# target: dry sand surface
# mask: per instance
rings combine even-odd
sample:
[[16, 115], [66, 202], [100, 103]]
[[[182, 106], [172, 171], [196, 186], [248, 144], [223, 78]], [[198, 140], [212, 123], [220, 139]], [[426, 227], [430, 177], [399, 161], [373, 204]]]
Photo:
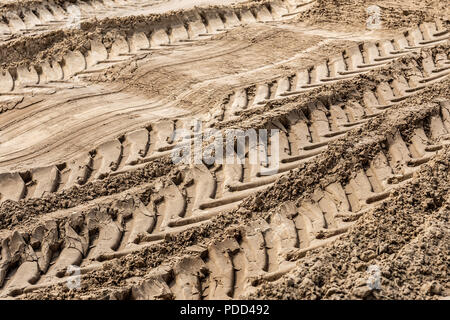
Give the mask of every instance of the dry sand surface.
[[[0, 299], [449, 299], [450, 293], [448, 270], [450, 241], [450, 98], [449, 1], [279, 0], [9, 0], [0, 2]], [[245, 150], [243, 162], [175, 164], [170, 156], [184, 137], [189, 147], [197, 137], [212, 131], [225, 133], [232, 129], [266, 129], [278, 138], [259, 148], [255, 162], [251, 156], [254, 146], [236, 139], [231, 147], [232, 153]], [[70, 287], [73, 269], [82, 272], [79, 287]], [[206, 153], [221, 140], [205, 139], [200, 147]], [[193, 130], [195, 119], [202, 129], [196, 134], [180, 135], [178, 129]]]

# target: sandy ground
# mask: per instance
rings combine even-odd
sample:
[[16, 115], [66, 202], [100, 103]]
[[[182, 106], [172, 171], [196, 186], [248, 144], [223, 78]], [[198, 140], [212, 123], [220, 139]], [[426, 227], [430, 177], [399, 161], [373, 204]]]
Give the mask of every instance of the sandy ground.
[[[450, 296], [447, 271], [449, 194], [448, 185], [450, 130], [448, 8], [439, 1], [262, 1], [76, 1], [81, 12], [96, 12], [82, 18], [76, 26], [68, 24], [66, 1], [0, 1], [0, 91], [0, 297], [10, 299], [439, 299]], [[177, 144], [176, 129], [191, 129], [193, 119], [201, 120], [203, 129], [278, 129], [278, 144], [270, 143], [254, 165], [247, 155], [243, 164], [174, 164], [169, 156]], [[70, 264], [82, 268], [81, 286], [75, 289], [67, 287]], [[368, 6], [381, 9], [380, 28], [368, 28]], [[278, 164], [278, 171], [265, 177], [263, 170]]]

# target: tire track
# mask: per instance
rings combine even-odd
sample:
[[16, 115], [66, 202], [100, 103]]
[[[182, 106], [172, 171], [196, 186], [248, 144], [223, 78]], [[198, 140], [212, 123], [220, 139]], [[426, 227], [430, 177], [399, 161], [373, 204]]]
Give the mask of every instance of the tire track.
[[[131, 289], [131, 299], [171, 298], [182, 299], [223, 299], [238, 298], [241, 294], [248, 293], [259, 280], [275, 280], [293, 268], [294, 261], [302, 257], [309, 251], [329, 243], [347, 231], [361, 215], [388, 198], [392, 192], [409, 181], [421, 165], [433, 159], [445, 145], [449, 145], [450, 121], [450, 102], [442, 99], [439, 107], [416, 120], [411, 128], [399, 127], [377, 142], [379, 151], [345, 183], [333, 182], [324, 187], [318, 187], [310, 197], [298, 203], [286, 202], [267, 219], [256, 219], [249, 224], [240, 227], [237, 235], [226, 240], [212, 243], [207, 247], [196, 247], [194, 255], [180, 259], [173, 267], [159, 268], [155, 272], [165, 271], [144, 281]], [[2, 241], [2, 257], [0, 271], [3, 295], [16, 295], [45, 287], [60, 281], [65, 281], [66, 268], [72, 264], [81, 265], [83, 274], [100, 267], [98, 262], [126, 255], [165, 238], [167, 234], [182, 231], [185, 227], [164, 232], [171, 228], [187, 215], [188, 206], [185, 188], [190, 175], [186, 174], [184, 178], [173, 181], [168, 180], [159, 182], [150, 193], [116, 200], [107, 207], [96, 207], [70, 215], [60, 220], [50, 219], [27, 232], [14, 231]], [[194, 176], [204, 177], [205, 172], [193, 167]], [[201, 186], [201, 192], [208, 188]], [[195, 223], [186, 227], [195, 227]]]
[[[393, 39], [388, 39], [375, 42], [365, 42], [347, 49], [338, 55], [330, 57], [326, 60], [305, 70], [300, 70], [294, 74], [267, 82], [241, 88], [234, 92], [225, 100], [230, 102], [225, 103], [221, 110], [217, 111], [214, 116], [218, 121], [237, 119], [242, 112], [249, 112], [253, 109], [262, 107], [269, 102], [301, 94], [325, 84], [330, 84], [362, 74], [386, 64], [404, 55], [424, 47], [448, 41], [448, 30], [443, 29], [442, 22], [438, 20], [433, 23], [424, 23], [399, 35]], [[423, 79], [419, 83], [409, 85], [408, 93], [421, 89], [423, 83], [439, 77], [439, 73], [449, 69], [448, 64], [448, 56], [443, 54], [432, 63], [428, 60], [424, 62]], [[402, 86], [397, 81], [394, 86]], [[396, 88], [390, 89], [396, 91], [402, 89]]]
[[297, 5], [293, 5], [287, 0], [280, 0], [273, 3], [262, 4], [251, 8], [237, 6], [229, 8], [225, 7], [217, 9], [198, 9], [176, 19], [157, 23], [145, 30], [135, 30], [130, 36], [117, 35], [111, 45], [105, 43], [102, 34], [96, 39], [89, 40], [89, 49], [82, 53], [79, 49], [65, 53], [60, 61], [53, 57], [49, 57], [46, 61], [41, 63], [37, 66], [24, 64], [4, 70], [0, 70], [0, 96], [18, 96], [32, 93], [31, 89], [57, 89], [62, 85], [69, 83], [74, 79], [87, 76], [107, 70], [111, 66], [128, 61], [141, 59], [154, 50], [166, 49], [170, 46], [174, 48], [188, 45], [194, 41], [209, 39], [213, 35], [224, 32], [230, 29], [251, 23], [272, 21], [282, 19], [290, 12], [297, 9]]
[[[310, 158], [315, 156], [325, 149], [327, 144], [339, 138], [348, 131], [361, 125], [369, 119], [434, 83], [443, 79], [449, 75], [448, 54], [441, 51], [433, 54], [423, 52], [420, 59], [411, 61], [407, 66], [408, 71], [395, 76], [392, 80], [379, 83], [375, 89], [364, 91], [362, 102], [349, 104], [314, 102], [304, 111], [294, 112], [284, 120], [274, 123], [271, 128], [280, 130], [281, 147], [279, 151], [281, 158], [279, 173], [290, 170]], [[8, 172], [0, 174], [0, 203], [9, 200], [17, 201], [26, 198], [31, 198], [85, 184], [87, 182], [127, 172], [137, 165], [141, 165], [160, 157], [171, 155], [182, 137], [174, 137], [175, 130], [184, 129], [193, 132], [191, 118], [176, 120], [163, 120], [106, 142], [86, 154], [81, 154], [75, 158], [47, 168], [37, 168], [22, 172]], [[225, 186], [235, 193], [225, 200], [225, 204], [234, 203], [233, 199], [240, 199], [245, 196], [246, 186], [261, 186], [275, 181], [276, 177], [261, 177], [261, 173], [255, 168], [248, 170], [231, 185], [228, 178], [222, 178], [224, 169], [219, 169], [214, 174], [227, 181]], [[256, 89], [255, 98], [249, 100], [243, 91], [238, 91], [225, 109], [236, 110], [237, 102], [244, 102], [255, 105], [256, 97], [261, 96]], [[53, 174], [48, 177], [32, 173], [49, 169]], [[46, 189], [34, 194], [34, 185], [46, 186]], [[225, 168], [229, 170], [242, 171], [242, 168]], [[220, 190], [219, 195], [226, 194], [228, 190]], [[266, 167], [271, 165], [267, 154]], [[211, 121], [207, 119], [205, 126], [211, 125]], [[400, 55], [396, 60], [404, 56]], [[283, 83], [282, 79], [277, 82]]]
[[[347, 230], [363, 213], [389, 197], [393, 190], [410, 180], [421, 165], [431, 160], [450, 140], [450, 104], [448, 100], [442, 100], [438, 109], [415, 122], [414, 127], [395, 130], [378, 143], [379, 152], [345, 183], [336, 182], [316, 190], [310, 199], [296, 205], [289, 202], [267, 221], [258, 220], [242, 228], [243, 237], [229, 240], [200, 249], [201, 257], [187, 258], [162, 278], [168, 279], [158, 287], [167, 287], [175, 298], [193, 299], [198, 298], [215, 299], [234, 298], [247, 291], [255, 279], [276, 279], [294, 266], [290, 261], [300, 258], [307, 252], [332, 241]], [[26, 286], [33, 290], [52, 283], [58, 279], [63, 282], [66, 269], [70, 264], [81, 265], [86, 273], [97, 266], [96, 262], [120, 257], [162, 240], [170, 234], [178, 233], [233, 208], [242, 199], [261, 189], [253, 184], [240, 188], [241, 192], [231, 197], [214, 198], [225, 186], [218, 175], [203, 165], [187, 168], [174, 180], [160, 180], [149, 192], [116, 200], [107, 207], [94, 207], [86, 211], [74, 213], [59, 221], [50, 220], [27, 234], [16, 231], [2, 241], [2, 266], [0, 273], [6, 281], [2, 289], [3, 294], [14, 295], [21, 294]], [[233, 181], [225, 191], [233, 190]], [[194, 286], [187, 291], [187, 283]], [[255, 172], [253, 167], [243, 168]]]
[[170, 1], [150, 1], [142, 0], [138, 1], [122, 0], [77, 0], [75, 1], [50, 1], [32, 2], [24, 3], [19, 6], [12, 4], [6, 5], [0, 17], [0, 41], [7, 41], [23, 35], [29, 36], [56, 29], [76, 27], [81, 23], [90, 19], [107, 17], [132, 15], [136, 12], [143, 14], [147, 14], [153, 11], [152, 7], [156, 7], [164, 3], [170, 3]]

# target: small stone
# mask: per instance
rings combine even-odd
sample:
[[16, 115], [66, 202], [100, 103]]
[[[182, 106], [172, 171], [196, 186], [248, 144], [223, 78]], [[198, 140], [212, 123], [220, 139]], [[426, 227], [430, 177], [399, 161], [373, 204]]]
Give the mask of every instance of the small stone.
[[356, 297], [363, 299], [369, 296], [372, 290], [366, 285], [358, 287], [357, 287], [352, 290], [352, 294]]
[[422, 294], [441, 295], [443, 291], [442, 285], [435, 281], [430, 281], [425, 283], [424, 283], [421, 288], [420, 291]]
[[333, 288], [328, 289], [325, 295], [327, 297], [331, 296], [332, 295], [340, 292], [339, 288], [335, 287], [331, 287]]
[[355, 265], [355, 269], [358, 271], [365, 271], [367, 268], [365, 263], [359, 263]]
[[376, 252], [372, 250], [367, 250], [360, 255], [360, 259], [365, 262], [367, 262], [373, 259], [377, 256]]
[[309, 278], [304, 278], [304, 279], [301, 284], [302, 287], [309, 288], [313, 288], [315, 286], [313, 281]]
[[290, 287], [293, 287], [294, 285], [294, 280], [291, 278], [290, 277], [287, 281], [287, 285]]

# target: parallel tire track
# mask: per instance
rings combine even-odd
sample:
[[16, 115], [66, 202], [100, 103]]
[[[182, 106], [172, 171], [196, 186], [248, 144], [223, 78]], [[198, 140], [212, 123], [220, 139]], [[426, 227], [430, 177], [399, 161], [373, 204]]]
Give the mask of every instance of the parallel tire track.
[[109, 16], [111, 14], [126, 13], [132, 11], [140, 11], [148, 7], [158, 4], [159, 2], [143, 0], [138, 1], [122, 0], [90, 0], [62, 1], [56, 2], [51, 0], [47, 1], [25, 3], [15, 10], [8, 8], [4, 14], [0, 15], [0, 40], [7, 40], [19, 35], [32, 35], [37, 33], [60, 28], [68, 27], [74, 27], [79, 23], [92, 18]]
[[[412, 135], [409, 127], [403, 131], [397, 130], [394, 134], [386, 136], [386, 140], [379, 143], [380, 152], [345, 184], [336, 182], [316, 190], [310, 200], [305, 200], [296, 206], [293, 202], [286, 202], [267, 220], [259, 219], [246, 226], [242, 226], [239, 235], [225, 240], [212, 243], [207, 247], [192, 248], [192, 256], [182, 258], [172, 267], [163, 267], [155, 270], [153, 274], [137, 285], [132, 286], [127, 296], [128, 299], [225, 299], [239, 298], [243, 293], [248, 294], [259, 280], [276, 280], [295, 266], [295, 261], [302, 257], [309, 251], [325, 245], [334, 240], [347, 231], [363, 213], [371, 209], [382, 201], [389, 198], [391, 192], [411, 179], [413, 172], [418, 171], [420, 165], [432, 159], [444, 145], [449, 145], [448, 134], [448, 108], [450, 104], [448, 100], [442, 100], [439, 112], [428, 116], [412, 128]], [[407, 135], [409, 142], [405, 142]]]
[[[332, 83], [370, 71], [415, 50], [447, 41], [449, 37], [449, 31], [444, 28], [441, 21], [437, 20], [436, 22], [424, 23], [399, 35], [392, 39], [388, 39], [375, 42], [364, 42], [349, 48], [334, 56], [328, 58], [322, 62], [288, 76], [282, 77], [268, 82], [256, 84], [238, 89], [229, 96], [221, 110], [214, 115], [219, 121], [237, 119], [241, 113], [262, 106], [271, 101], [300, 94], [323, 85]], [[439, 77], [439, 73], [449, 69], [448, 58], [444, 52], [432, 62], [428, 56], [423, 63], [423, 72], [421, 76], [429, 79], [421, 79], [416, 83], [402, 84], [397, 81], [393, 84], [391, 90], [397, 91], [402, 89], [409, 93], [420, 89], [424, 82]], [[384, 104], [380, 102], [380, 106]]]
[[[242, 228], [243, 237], [213, 244], [206, 248], [198, 248], [200, 256], [183, 259], [180, 263], [163, 276], [150, 280], [159, 282], [155, 288], [164, 288], [163, 292], [150, 294], [145, 288], [138, 289], [135, 298], [155, 298], [168, 295], [176, 298], [195, 299], [215, 299], [234, 298], [245, 292], [257, 278], [274, 279], [291, 269], [293, 265], [290, 261], [301, 257], [310, 250], [326, 244], [345, 232], [364, 212], [390, 196], [392, 190], [409, 181], [421, 165], [431, 160], [443, 146], [450, 144], [450, 101], [442, 100], [438, 111], [426, 116], [404, 132], [399, 129], [386, 136], [384, 141], [379, 142], [379, 152], [345, 184], [337, 182], [316, 190], [310, 200], [306, 200], [297, 206], [288, 202], [269, 221], [257, 220]], [[205, 221], [218, 214], [233, 208], [245, 197], [260, 189], [253, 183], [227, 179], [230, 183], [226, 187], [216, 169], [212, 172], [205, 166], [199, 165], [185, 170], [177, 179], [157, 183], [151, 192], [116, 200], [108, 207], [97, 207], [67, 216], [59, 220], [50, 219], [27, 233], [15, 231], [1, 241], [2, 255], [0, 266], [0, 281], [3, 295], [16, 295], [63, 280], [69, 265], [81, 265], [85, 272], [97, 266], [98, 262], [123, 256]], [[231, 192], [237, 185], [239, 190], [237, 194], [213, 199], [216, 194]], [[239, 178], [239, 170], [224, 167], [222, 172], [233, 172], [233, 177]], [[241, 177], [249, 170], [255, 172], [254, 168], [245, 166], [240, 171]]]
[[[440, 51], [433, 53], [429, 51], [416, 60], [412, 60], [403, 74], [399, 74], [389, 81], [380, 82], [375, 89], [364, 92], [362, 101], [350, 104], [315, 102], [303, 111], [294, 112], [283, 121], [274, 122], [270, 129], [281, 129], [279, 139], [281, 144], [279, 152], [281, 157], [280, 172], [288, 171], [307, 159], [315, 156], [325, 149], [327, 144], [340, 137], [348, 131], [359, 126], [371, 118], [428, 86], [447, 77], [450, 72], [448, 52]], [[182, 129], [194, 132], [194, 123], [189, 119], [181, 120], [163, 120], [106, 142], [90, 152], [56, 165], [32, 169], [24, 172], [8, 172], [0, 173], [0, 203], [8, 200], [17, 201], [21, 199], [38, 198], [48, 194], [79, 186], [91, 181], [123, 173], [145, 163], [161, 157], [170, 155], [183, 137], [174, 137], [174, 131]], [[239, 199], [245, 196], [245, 190], [252, 186], [260, 186], [275, 181], [274, 177], [261, 177], [257, 169], [254, 168], [245, 172], [236, 185], [229, 186], [229, 182], [224, 182], [229, 190], [234, 191], [233, 197]], [[229, 106], [234, 110], [237, 101], [256, 101], [241, 94], [245, 91], [237, 91], [225, 109], [225, 115]], [[227, 193], [221, 191], [215, 198], [220, 198]], [[267, 154], [265, 162], [270, 167], [270, 158]], [[223, 201], [225, 203], [234, 203], [231, 198]], [[220, 169], [215, 175], [224, 175]], [[231, 181], [229, 177], [223, 177], [224, 181]], [[367, 71], [355, 72], [354, 76]], [[362, 57], [360, 51], [355, 57]], [[242, 195], [235, 196], [239, 190]], [[208, 127], [209, 120], [203, 126]], [[369, 47], [368, 43], [361, 47]], [[396, 59], [404, 56], [399, 54]], [[439, 45], [440, 39], [434, 45]], [[283, 82], [284, 77], [277, 82]]]
[[[74, 211], [48, 215], [44, 219], [10, 230], [2, 230], [0, 241], [0, 297], [14, 297], [66, 281], [70, 265], [80, 266], [84, 274], [99, 268], [104, 262], [142, 250], [174, 235], [201, 225], [218, 215], [237, 208], [248, 197], [271, 186], [285, 173], [315, 159], [333, 142], [425, 88], [447, 78], [450, 73], [448, 50], [438, 46], [448, 40], [448, 31], [438, 22], [423, 24], [391, 40], [360, 44], [305, 70], [301, 70], [289, 76], [235, 90], [203, 126], [210, 128], [217, 121], [232, 121], [244, 113], [272, 101], [299, 94], [318, 87], [357, 76], [395, 61], [402, 65], [397, 74], [385, 75], [371, 88], [362, 93], [362, 100], [318, 99], [268, 120], [265, 129], [278, 129], [271, 136], [277, 144], [270, 142], [267, 146], [251, 145], [245, 140], [235, 139], [232, 151], [245, 150], [245, 161], [210, 165], [205, 163], [178, 167], [178, 174], [152, 181], [135, 190], [95, 202]], [[135, 299], [234, 299], [249, 293], [260, 280], [274, 280], [293, 269], [296, 261], [313, 249], [326, 245], [346, 232], [365, 213], [389, 198], [394, 191], [409, 182], [422, 165], [431, 161], [450, 143], [450, 101], [445, 98], [406, 128], [400, 125], [388, 133], [376, 132], [384, 138], [372, 143], [376, 154], [355, 167], [360, 168], [345, 181], [335, 180], [319, 186], [300, 202], [287, 201], [266, 219], [256, 218], [228, 238], [189, 248], [191, 254], [161, 266], [145, 276], [139, 284], [130, 286], [123, 297]], [[91, 42], [91, 48], [86, 55], [78, 51], [69, 52], [61, 62], [52, 62], [37, 68], [24, 66], [0, 74], [0, 93], [5, 90], [5, 95], [24, 93], [16, 91], [71, 79], [138, 56], [156, 48], [178, 45], [216, 33], [241, 24], [255, 21], [266, 22], [296, 14], [304, 7], [285, 1], [262, 5], [245, 13], [240, 11], [205, 12], [182, 24], [116, 39], [111, 48], [106, 47], [101, 40]], [[188, 119], [159, 121], [106, 142], [90, 152], [60, 164], [17, 172], [0, 173], [0, 202], [38, 198], [113, 175], [125, 173], [151, 161], [171, 154], [183, 137], [174, 134], [177, 129], [193, 130], [194, 124]], [[256, 147], [260, 148], [256, 164], [250, 161], [249, 154]], [[187, 145], [193, 144], [195, 135], [187, 137]]]
[[[90, 47], [85, 53], [77, 50], [67, 52], [60, 61], [51, 58], [37, 66], [31, 65], [23, 65], [5, 70], [0, 70], [0, 96], [31, 94], [31, 89], [42, 89], [57, 88], [75, 77], [81, 77], [103, 71], [116, 64], [135, 59], [139, 59], [154, 50], [164, 49], [170, 47], [184, 46], [198, 40], [207, 39], [214, 35], [248, 23], [264, 22], [285, 19], [286, 15], [295, 14], [307, 7], [301, 5], [297, 5], [295, 1], [279, 0], [272, 3], [262, 4], [251, 9], [243, 7], [225, 7], [218, 9], [198, 9], [175, 19], [153, 23], [151, 28], [143, 30], [139, 29], [129, 36], [117, 36], [112, 45], [105, 45], [101, 36], [90, 41]], [[3, 28], [0, 23], [0, 33]]]

